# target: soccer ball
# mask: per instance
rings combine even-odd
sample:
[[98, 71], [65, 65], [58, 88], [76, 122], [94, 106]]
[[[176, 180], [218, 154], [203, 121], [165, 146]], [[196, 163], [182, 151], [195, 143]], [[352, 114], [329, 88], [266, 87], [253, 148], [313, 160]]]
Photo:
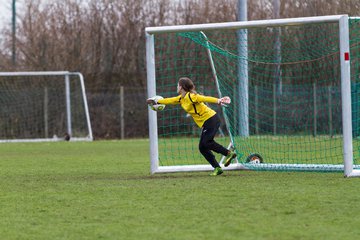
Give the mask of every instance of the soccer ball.
[[249, 155], [246, 160], [247, 163], [256, 164], [258, 164], [263, 163], [263, 159], [261, 155], [256, 153]]
[[165, 105], [163, 104], [158, 104], [154, 105], [151, 105], [150, 108], [155, 111], [162, 111], [165, 107]]
[[71, 139], [70, 134], [66, 133], [65, 133], [64, 138], [65, 141], [70, 141], [70, 137]]
[[[152, 110], [156, 111], [160, 111], [164, 110], [164, 109], [166, 105], [162, 104], [158, 104], [152, 105], [151, 104], [149, 105]], [[163, 97], [161, 96], [155, 96], [151, 98], [149, 98], [155, 101], [156, 102], [161, 99], [163, 99]]]

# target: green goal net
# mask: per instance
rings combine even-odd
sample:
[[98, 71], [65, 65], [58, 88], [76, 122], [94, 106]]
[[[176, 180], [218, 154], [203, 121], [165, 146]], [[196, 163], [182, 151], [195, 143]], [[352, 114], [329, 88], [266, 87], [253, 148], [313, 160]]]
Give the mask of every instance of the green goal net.
[[[346, 24], [341, 25], [340, 16], [324, 17], [297, 19], [247, 22], [242, 24], [212, 24], [183, 26], [167, 29], [163, 27], [148, 29], [148, 60], [153, 59], [155, 64], [148, 64], [149, 97], [154, 94], [169, 97], [176, 95], [176, 85], [179, 78], [183, 76], [190, 77], [194, 82], [199, 93], [216, 97], [230, 96], [233, 102], [228, 107], [210, 106], [221, 115], [222, 123], [215, 141], [225, 146], [233, 148], [237, 153], [238, 157], [228, 169], [323, 171], [344, 171], [344, 161], [350, 161], [350, 167], [356, 171], [359, 154], [358, 137], [360, 133], [359, 118], [360, 111], [359, 96], [359, 60], [360, 20], [346, 17]], [[163, 111], [156, 113], [149, 111], [150, 121], [150, 141], [157, 141], [150, 147], [158, 149], [152, 152], [153, 172], [174, 171], [209, 170], [210, 166], [198, 151], [198, 145], [200, 130], [179, 105], [169, 105]], [[351, 101], [346, 97], [346, 80], [351, 77]], [[250, 161], [249, 156], [255, 153], [262, 157], [262, 163]], [[351, 107], [350, 115], [343, 106], [348, 100]], [[348, 151], [352, 155], [348, 160], [344, 159]], [[351, 134], [344, 136], [344, 126]], [[156, 140], [153, 139], [152, 131], [156, 131]], [[347, 68], [348, 64], [351, 68], [351, 76]], [[216, 160], [221, 161], [222, 156], [218, 155]], [[156, 118], [156, 126], [152, 123]]]

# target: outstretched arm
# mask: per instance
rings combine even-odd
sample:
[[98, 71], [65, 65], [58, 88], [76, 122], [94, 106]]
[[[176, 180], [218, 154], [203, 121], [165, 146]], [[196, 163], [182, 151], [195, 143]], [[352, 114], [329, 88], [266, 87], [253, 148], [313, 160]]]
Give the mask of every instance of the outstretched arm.
[[174, 97], [168, 98], [160, 99], [156, 101], [154, 99], [150, 98], [146, 100], [147, 104], [154, 105], [159, 104], [163, 104], [167, 105], [172, 104], [180, 104], [180, 97], [182, 96], [176, 96], [178, 97]]
[[208, 96], [205, 96], [198, 94], [196, 95], [195, 96], [194, 101], [201, 102], [215, 103], [220, 105], [229, 104], [231, 103], [231, 101], [230, 97], [226, 96], [221, 98], [217, 98]]

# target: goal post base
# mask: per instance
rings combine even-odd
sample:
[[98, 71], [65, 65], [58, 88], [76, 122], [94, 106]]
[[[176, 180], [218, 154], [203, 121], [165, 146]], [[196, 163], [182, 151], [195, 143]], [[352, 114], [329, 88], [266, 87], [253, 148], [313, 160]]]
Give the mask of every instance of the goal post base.
[[[360, 177], [360, 169], [354, 169], [353, 171], [346, 175], [343, 176], [347, 178], [352, 177]], [[357, 167], [359, 167], [358, 165]]]
[[[212, 171], [215, 169], [210, 165], [179, 165], [177, 166], [161, 166], [157, 168], [152, 170], [151, 174], [160, 173], [166, 173], [185, 172], [193, 172], [208, 171]], [[220, 167], [221, 166], [223, 170], [247, 170], [247, 168], [242, 164], [231, 164], [230, 166], [226, 167], [224, 167], [221, 163]]]
[[43, 138], [25, 139], [14, 139], [0, 140], [0, 143], [8, 143], [31, 142], [50, 142], [67, 141], [75, 142], [78, 141], [93, 141], [93, 138], [89, 137], [74, 137], [67, 140], [63, 138], [59, 137], [57, 138]]
[[[245, 163], [234, 163], [225, 168], [223, 164], [220, 164], [223, 170], [227, 171], [230, 170], [251, 170], [274, 171], [274, 169], [278, 169], [279, 171], [294, 172], [344, 172], [344, 165], [340, 164], [334, 165], [312, 164], [273, 164], [263, 163], [259, 164]], [[152, 170], [151, 174], [162, 173], [189, 172], [212, 171], [213, 167], [210, 165], [182, 165], [180, 166], [160, 166]], [[355, 169], [349, 174], [344, 177], [360, 177], [360, 165], [355, 165]]]

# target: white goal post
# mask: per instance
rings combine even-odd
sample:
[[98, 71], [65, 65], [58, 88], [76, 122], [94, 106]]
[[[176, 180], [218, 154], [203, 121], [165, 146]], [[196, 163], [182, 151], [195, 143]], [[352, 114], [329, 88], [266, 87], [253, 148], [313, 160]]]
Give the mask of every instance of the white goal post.
[[[157, 81], [160, 77], [157, 72], [160, 67], [156, 55], [156, 35], [175, 34], [212, 31], [252, 29], [256, 28], [279, 27], [287, 27], [314, 24], [330, 23], [338, 25], [338, 38], [340, 70], [341, 92], [341, 107], [342, 131], [341, 136], [342, 140], [343, 164], [333, 164], [328, 167], [326, 171], [344, 171], [344, 176], [349, 177], [356, 177], [360, 176], [360, 171], [359, 166], [354, 165], [353, 154], [352, 113], [351, 90], [349, 34], [349, 19], [348, 15], [335, 15], [331, 16], [327, 16], [296, 18], [237, 22], [202, 24], [153, 27], [145, 28], [146, 36], [147, 83], [148, 88], [147, 93], [149, 97], [164, 94], [157, 91], [158, 86]], [[148, 113], [149, 117], [150, 160], [151, 162], [151, 173], [187, 171], [207, 171], [213, 168], [207, 164], [196, 164], [192, 165], [186, 164], [168, 164], [162, 165], [159, 160], [158, 114], [163, 113], [157, 113], [149, 109]], [[273, 169], [315, 171], [323, 166], [322, 164], [294, 164], [273, 163], [264, 165], [261, 169], [269, 170]], [[241, 162], [235, 164], [231, 164], [228, 170], [241, 169], [249, 169], [248, 165]], [[245, 86], [241, 91], [248, 91], [248, 86]], [[240, 119], [246, 119], [250, 116], [240, 116]], [[177, 79], [173, 78], [173, 84], [176, 85]], [[165, 62], [163, 55], [161, 61]], [[214, 61], [210, 58], [209, 62]]]
[[0, 72], [0, 101], [1, 105], [0, 114], [0, 125], [1, 129], [0, 142], [32, 142], [55, 141], [92, 141], [93, 137], [83, 75], [79, 72], [57, 71], [31, 71], [29, 72]]

